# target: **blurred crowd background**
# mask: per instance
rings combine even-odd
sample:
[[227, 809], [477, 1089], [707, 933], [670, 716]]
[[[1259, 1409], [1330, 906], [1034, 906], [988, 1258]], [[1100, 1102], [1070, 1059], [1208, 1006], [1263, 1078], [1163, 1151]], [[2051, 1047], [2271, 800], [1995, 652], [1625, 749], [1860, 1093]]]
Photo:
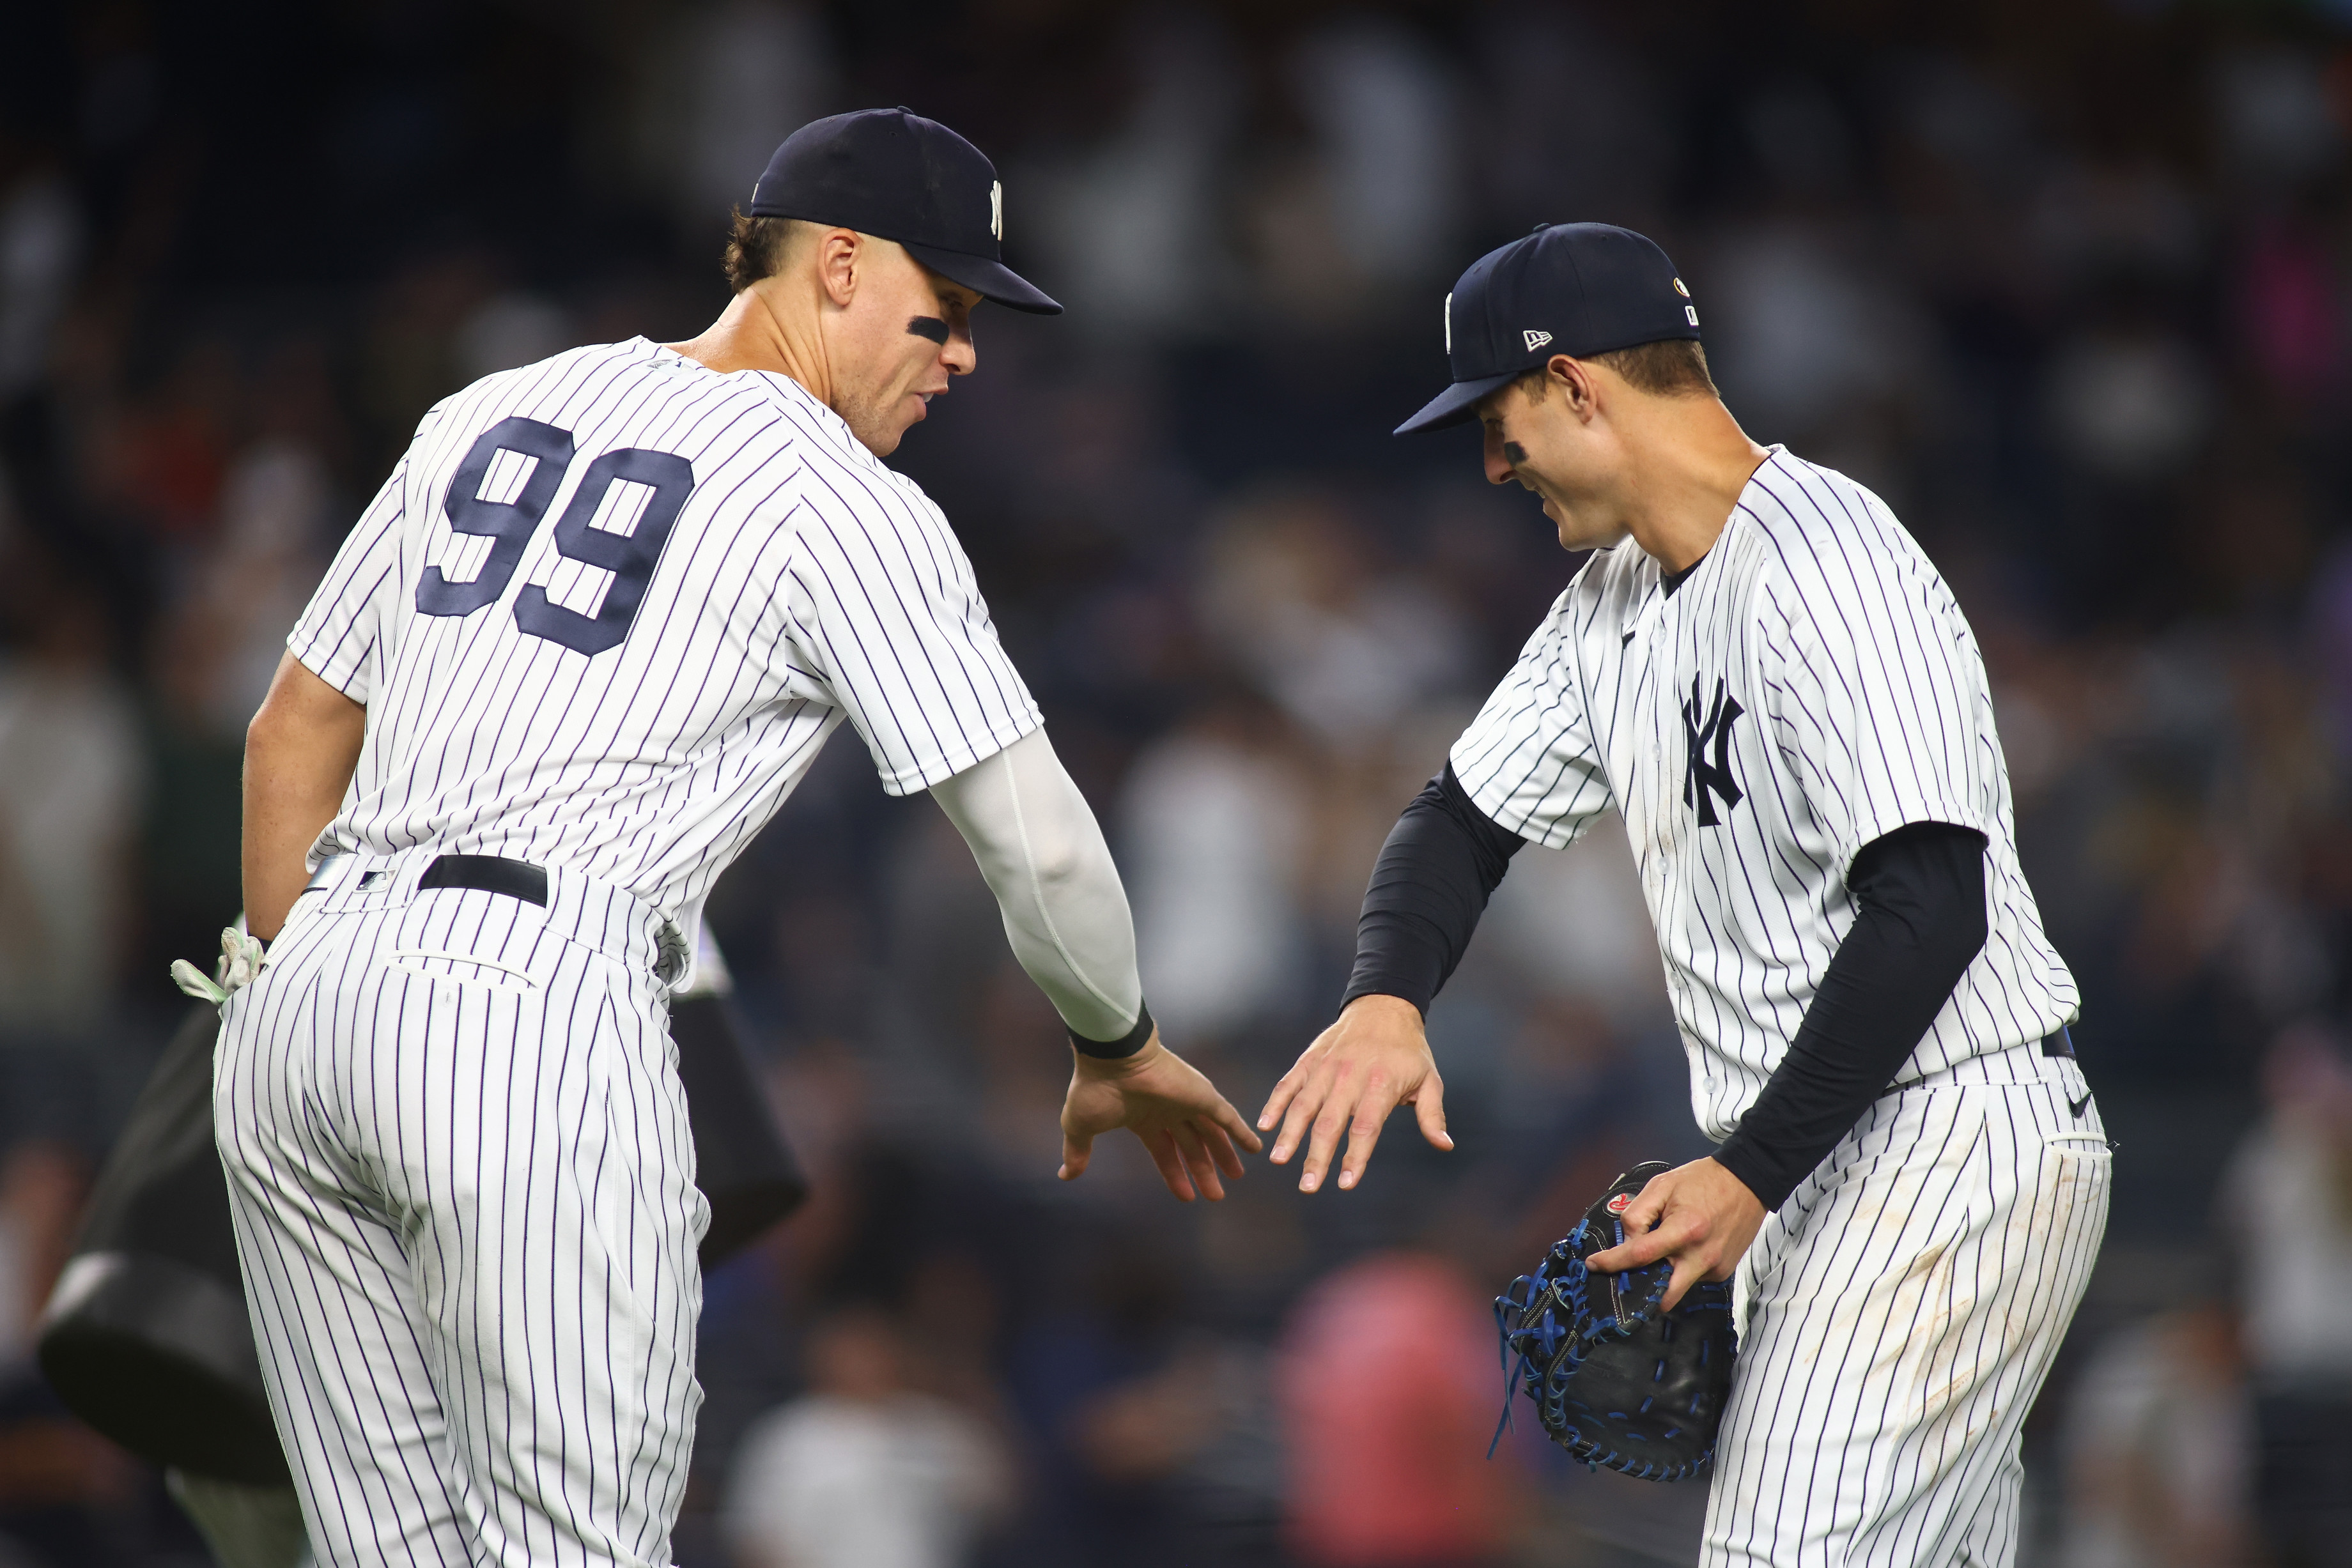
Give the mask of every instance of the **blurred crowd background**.
[[[1658, 237], [1691, 284], [1727, 402], [1753, 434], [1854, 475], [1887, 497], [1953, 582], [1990, 664], [2029, 875], [2085, 998], [2077, 1045], [2119, 1146], [2115, 1218], [2089, 1299], [2030, 1427], [2026, 1563], [2086, 1568], [2352, 1562], [2352, 5], [2135, 0], [1623, 5], [847, 0], [359, 0], [332, 5], [91, 0], [8, 7], [0, 40], [0, 1553], [7, 1568], [157, 1568], [202, 1561], [151, 1473], [71, 1425], [30, 1370], [26, 1341], [96, 1163], [182, 1009], [165, 965], [208, 953], [236, 906], [241, 732], [325, 559], [434, 402], [478, 376], [586, 341], [690, 337], [721, 308], [724, 220], [785, 133], [823, 112], [903, 102], [970, 135], [1003, 172], [1008, 258], [1070, 307], [1060, 320], [980, 313], [980, 362], [898, 455], [953, 519], [1056, 743], [1108, 825], [1135, 904], [1152, 1009], [1248, 1114], [1337, 1004], [1364, 876], [1384, 831], [1575, 568], [1526, 495], [1482, 485], [1474, 434], [1387, 436], [1444, 378], [1438, 302], [1462, 266], [1540, 221], [1608, 219]], [[1126, 1146], [1074, 1186], [1053, 1180], [1066, 1052], [957, 835], [928, 800], [887, 800], [854, 738], [841, 739], [712, 899], [748, 1038], [816, 1187], [802, 1214], [707, 1281], [701, 1435], [677, 1552], [683, 1568], [1688, 1563], [1703, 1494], [1577, 1470], [1522, 1423], [1483, 1458], [1503, 1396], [1486, 1301], [1625, 1165], [1705, 1152], [1622, 832], [1520, 856], [1432, 1024], [1459, 1151], [1436, 1156], [1399, 1126], [1360, 1192], [1308, 1198], [1261, 1165], [1223, 1206], [1180, 1209]]]

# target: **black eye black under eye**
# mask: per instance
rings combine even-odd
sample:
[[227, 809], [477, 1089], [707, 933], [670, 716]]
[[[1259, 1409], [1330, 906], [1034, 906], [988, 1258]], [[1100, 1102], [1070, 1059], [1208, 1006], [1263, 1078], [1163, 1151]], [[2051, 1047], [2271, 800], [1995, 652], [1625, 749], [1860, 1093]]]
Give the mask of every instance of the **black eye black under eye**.
[[910, 319], [906, 329], [908, 334], [925, 338], [943, 347], [950, 337], [949, 324], [939, 317], [917, 316]]

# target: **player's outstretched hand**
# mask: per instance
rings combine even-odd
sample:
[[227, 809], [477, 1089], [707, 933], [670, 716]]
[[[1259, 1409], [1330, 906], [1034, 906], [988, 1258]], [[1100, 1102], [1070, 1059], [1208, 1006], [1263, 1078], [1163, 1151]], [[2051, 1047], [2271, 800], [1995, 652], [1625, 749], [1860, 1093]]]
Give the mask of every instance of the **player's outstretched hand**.
[[1161, 1044], [1156, 1029], [1150, 1042], [1131, 1056], [1109, 1061], [1078, 1054], [1061, 1119], [1064, 1145], [1060, 1179], [1076, 1180], [1088, 1166], [1094, 1138], [1122, 1126], [1141, 1139], [1172, 1195], [1186, 1203], [1202, 1195], [1215, 1202], [1225, 1196], [1220, 1176], [1238, 1180], [1244, 1172], [1236, 1145], [1254, 1154], [1262, 1150], [1261, 1141], [1204, 1075]]
[[1345, 1130], [1349, 1143], [1338, 1186], [1348, 1190], [1360, 1181], [1390, 1113], [1402, 1103], [1412, 1103], [1423, 1138], [1437, 1148], [1452, 1150], [1443, 1111], [1443, 1083], [1427, 1044], [1420, 1010], [1402, 998], [1376, 994], [1358, 997], [1310, 1046], [1274, 1089], [1256, 1124], [1264, 1132], [1283, 1122], [1271, 1157], [1275, 1164], [1287, 1163], [1303, 1137], [1309, 1138], [1298, 1187], [1305, 1193], [1318, 1190]]
[[1693, 1283], [1730, 1278], [1766, 1218], [1761, 1203], [1740, 1179], [1711, 1157], [1704, 1157], [1652, 1178], [1622, 1214], [1629, 1239], [1620, 1246], [1591, 1254], [1585, 1261], [1594, 1270], [1613, 1273], [1672, 1257], [1675, 1270], [1662, 1306], [1671, 1312]]

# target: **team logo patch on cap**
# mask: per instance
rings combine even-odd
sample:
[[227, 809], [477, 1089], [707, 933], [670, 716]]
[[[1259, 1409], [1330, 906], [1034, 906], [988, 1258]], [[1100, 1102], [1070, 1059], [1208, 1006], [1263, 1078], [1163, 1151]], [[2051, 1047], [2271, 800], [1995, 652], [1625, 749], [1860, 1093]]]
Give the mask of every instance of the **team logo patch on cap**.
[[991, 227], [992, 236], [1001, 243], [1003, 238], [1003, 214], [1002, 184], [999, 181], [992, 183], [990, 198], [991, 205]]
[[1526, 329], [1523, 334], [1527, 350], [1532, 351], [1553, 340], [1553, 335], [1548, 331], [1533, 329]]
[[1690, 298], [1690, 293], [1683, 281], [1677, 277], [1673, 279], [1673, 286], [1677, 293], [1686, 298]]

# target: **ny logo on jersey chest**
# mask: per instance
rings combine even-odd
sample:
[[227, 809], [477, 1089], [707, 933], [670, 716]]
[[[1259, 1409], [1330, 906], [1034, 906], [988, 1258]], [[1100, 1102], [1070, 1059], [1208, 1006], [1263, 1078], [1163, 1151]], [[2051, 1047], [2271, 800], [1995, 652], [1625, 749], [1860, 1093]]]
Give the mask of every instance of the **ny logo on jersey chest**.
[[[1683, 797], [1686, 805], [1696, 805], [1698, 826], [1706, 827], [1720, 825], [1715, 801], [1718, 797], [1726, 812], [1738, 804], [1744, 795], [1731, 773], [1728, 750], [1733, 724], [1746, 711], [1727, 694], [1722, 678], [1716, 680], [1711, 706], [1706, 706], [1702, 719], [1701, 677], [1695, 674], [1690, 697], [1681, 709], [1686, 737], [1686, 768]], [[1706, 757], [1711, 745], [1712, 761]]]

